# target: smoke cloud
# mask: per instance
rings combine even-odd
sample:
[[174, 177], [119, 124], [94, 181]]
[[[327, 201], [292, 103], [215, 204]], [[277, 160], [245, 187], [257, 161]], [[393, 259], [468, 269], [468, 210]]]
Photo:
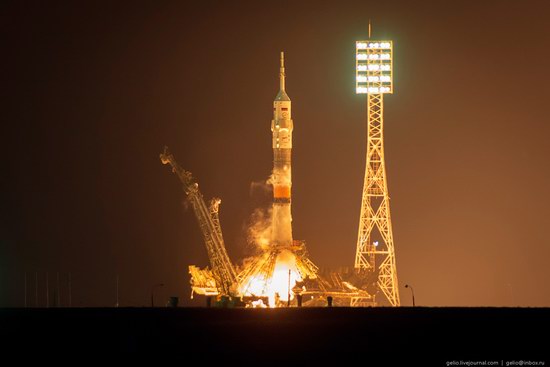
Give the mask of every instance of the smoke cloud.
[[255, 209], [250, 218], [250, 223], [247, 229], [247, 242], [255, 248], [264, 251], [268, 249], [271, 241], [272, 233], [272, 216], [273, 212], [272, 208], [266, 209], [262, 208]]

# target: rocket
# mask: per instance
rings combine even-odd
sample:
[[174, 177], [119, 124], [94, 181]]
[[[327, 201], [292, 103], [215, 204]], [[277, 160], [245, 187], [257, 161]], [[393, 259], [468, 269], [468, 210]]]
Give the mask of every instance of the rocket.
[[273, 187], [272, 239], [271, 243], [278, 247], [282, 247], [291, 246], [293, 241], [292, 236], [291, 213], [291, 162], [292, 140], [293, 122], [291, 118], [291, 101], [285, 90], [285, 81], [284, 52], [281, 52], [280, 59], [280, 89], [273, 103], [273, 119], [271, 123], [273, 156], [273, 173], [271, 179]]

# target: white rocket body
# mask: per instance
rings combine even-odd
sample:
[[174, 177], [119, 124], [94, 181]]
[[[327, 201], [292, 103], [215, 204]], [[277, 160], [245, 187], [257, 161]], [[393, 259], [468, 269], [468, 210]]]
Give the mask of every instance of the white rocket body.
[[291, 162], [292, 140], [293, 123], [291, 117], [291, 101], [285, 91], [284, 53], [281, 51], [280, 84], [280, 90], [274, 102], [274, 116], [271, 124], [272, 138], [272, 144], [274, 156], [274, 162], [273, 173], [271, 181], [273, 186], [273, 211], [272, 234], [272, 244], [279, 246], [288, 246], [292, 245], [291, 191], [292, 182], [291, 177]]

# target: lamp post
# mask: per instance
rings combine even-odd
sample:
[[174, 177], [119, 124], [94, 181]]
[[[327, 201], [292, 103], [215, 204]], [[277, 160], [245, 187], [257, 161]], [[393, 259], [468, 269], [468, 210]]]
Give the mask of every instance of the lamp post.
[[163, 283], [159, 283], [154, 285], [153, 286], [151, 292], [151, 307], [154, 307], [154, 291], [156, 287], [161, 287], [165, 285]]
[[406, 288], [410, 288], [412, 293], [412, 299], [413, 307], [415, 307], [415, 299], [413, 287], [410, 285], [406, 284], [405, 287]]
[[291, 269], [289, 269], [288, 276], [288, 286], [287, 303], [287, 307], [290, 307], [290, 293], [291, 277]]

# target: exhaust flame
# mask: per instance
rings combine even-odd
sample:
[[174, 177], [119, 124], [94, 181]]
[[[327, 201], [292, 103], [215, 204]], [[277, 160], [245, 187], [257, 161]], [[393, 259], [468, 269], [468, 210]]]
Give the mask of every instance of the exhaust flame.
[[[267, 297], [269, 301], [269, 307], [277, 307], [282, 302], [287, 302], [290, 296], [291, 301], [294, 297], [293, 288], [297, 282], [302, 280], [297, 268], [295, 255], [287, 250], [283, 250], [278, 254], [271, 274], [267, 274], [260, 272], [252, 275], [243, 285], [241, 290], [244, 295], [248, 296]], [[262, 260], [267, 263], [270, 254], [265, 252]]]
[[289, 301], [289, 295], [291, 301], [294, 297], [292, 290], [297, 281], [302, 281], [296, 266], [296, 259], [294, 254], [287, 250], [285, 250], [278, 255], [273, 273], [270, 284], [268, 288], [267, 296], [269, 297], [270, 305], [276, 305], [277, 299], [284, 302]]

